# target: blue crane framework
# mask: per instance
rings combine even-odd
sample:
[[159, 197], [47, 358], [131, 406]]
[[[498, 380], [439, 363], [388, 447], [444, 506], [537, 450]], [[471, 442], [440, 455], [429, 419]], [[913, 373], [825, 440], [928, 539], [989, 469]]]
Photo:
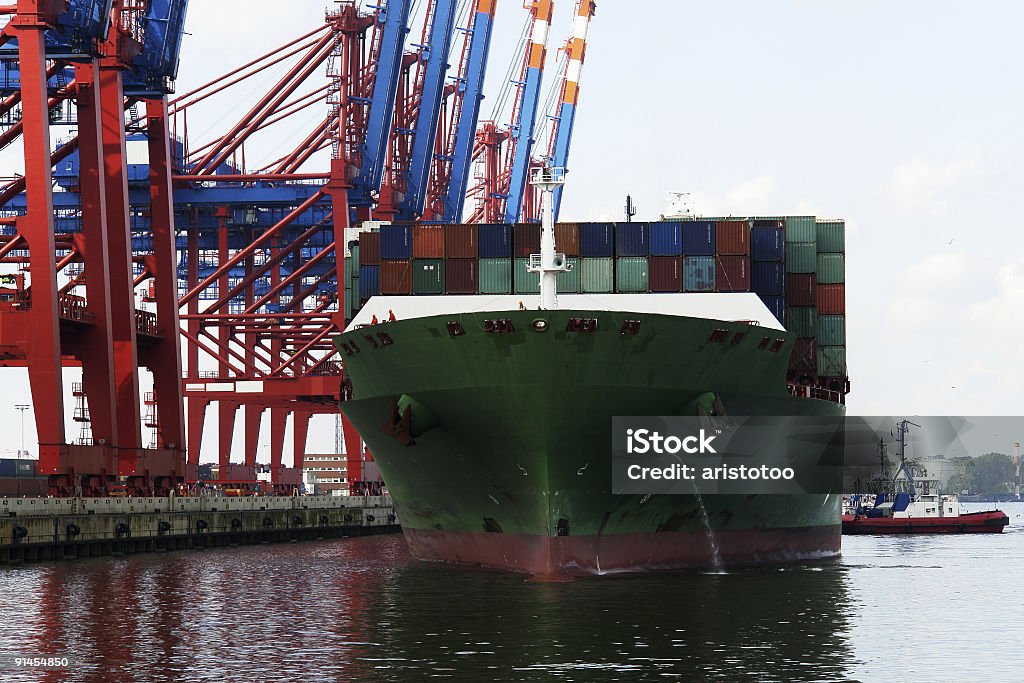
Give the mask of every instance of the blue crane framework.
[[[548, 116], [550, 145], [543, 155], [534, 155], [535, 128], [552, 1], [536, 0], [529, 5], [532, 28], [515, 89], [516, 103], [509, 123], [479, 122], [497, 0], [429, 0], [419, 13], [411, 0], [385, 0], [366, 6], [343, 0], [326, 12], [324, 25], [173, 99], [188, 0], [21, 0], [15, 5], [0, 5], [0, 20], [7, 19], [0, 37], [0, 150], [20, 138], [24, 150], [25, 174], [0, 181], [0, 282], [0, 365], [28, 369], [39, 441], [40, 471], [49, 475], [52, 494], [104, 495], [121, 482], [134, 494], [161, 494], [196, 477], [207, 411], [216, 403], [220, 481], [254, 482], [262, 421], [269, 411], [271, 481], [276, 492], [289, 494], [297, 485], [311, 416], [336, 413], [344, 370], [331, 336], [345, 326], [344, 251], [366, 220], [499, 222], [533, 218], [526, 178], [531, 166], [566, 163], [586, 34], [594, 3], [580, 2], [566, 54], [577, 63], [561, 73], [561, 107]], [[189, 116], [274, 73], [284, 71], [225, 131], [201, 143], [189, 131]], [[246, 146], [255, 135], [318, 107], [326, 113], [281, 157], [252, 169], [246, 162]], [[82, 380], [72, 388], [82, 435], [70, 441], [64, 427], [63, 367], [81, 367]], [[364, 481], [359, 435], [343, 420], [353, 492], [372, 491], [380, 482]], [[236, 418], [243, 407], [243, 463], [230, 463]], [[294, 467], [282, 463], [288, 417], [292, 417]], [[492, 155], [487, 181], [470, 188], [472, 170]], [[140, 369], [151, 372], [153, 391], [140, 396]], [[328, 171], [305, 171], [306, 163], [330, 157]], [[69, 132], [52, 148], [51, 132], [59, 126]], [[466, 197], [489, 209], [465, 211]]]

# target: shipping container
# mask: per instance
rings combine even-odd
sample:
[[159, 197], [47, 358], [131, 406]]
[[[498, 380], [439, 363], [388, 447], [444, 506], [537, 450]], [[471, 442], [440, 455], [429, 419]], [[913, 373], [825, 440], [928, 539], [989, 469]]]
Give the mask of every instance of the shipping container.
[[826, 314], [845, 315], [845, 284], [817, 284], [816, 305], [819, 314]]
[[750, 250], [749, 246], [750, 224], [745, 220], [721, 220], [716, 222], [716, 253], [720, 255], [747, 255]]
[[744, 255], [719, 255], [716, 260], [716, 282], [717, 290], [721, 292], [743, 292], [750, 291], [750, 265], [749, 258]]
[[539, 293], [539, 288], [540, 274], [537, 272], [530, 272], [528, 269], [530, 258], [515, 258], [515, 273], [514, 277], [515, 293], [526, 294], [534, 294]]
[[759, 294], [759, 297], [776, 319], [785, 327], [785, 304], [784, 297], [780, 296]]
[[584, 257], [580, 259], [581, 283], [581, 290], [585, 293], [611, 293], [614, 288], [614, 262], [612, 258], [590, 258]]
[[[400, 260], [407, 260], [412, 258], [412, 224], [392, 224], [382, 226], [379, 234], [380, 244], [379, 259]], [[367, 263], [365, 253], [362, 258], [364, 263]]]
[[382, 260], [380, 267], [380, 294], [385, 295], [407, 295], [413, 293], [412, 276], [413, 265], [411, 260]]
[[358, 283], [360, 300], [364, 302], [374, 296], [380, 294], [380, 266], [375, 266], [361, 265], [359, 271]]
[[815, 338], [799, 338], [795, 340], [789, 363], [790, 375], [789, 379], [802, 383], [812, 379], [817, 375], [817, 344]]
[[506, 258], [512, 257], [512, 226], [507, 224], [480, 224], [477, 229], [478, 245], [478, 254], [481, 259]]
[[479, 291], [478, 278], [478, 263], [477, 259], [449, 258], [445, 264], [445, 291], [450, 294], [475, 294]]
[[36, 461], [21, 459], [17, 461], [16, 469], [18, 477], [34, 477], [36, 473]]
[[817, 336], [818, 330], [816, 309], [812, 306], [787, 306], [786, 313], [786, 326], [787, 330], [799, 338], [813, 338]]
[[14, 459], [0, 459], [0, 477], [14, 477], [16, 474], [16, 464], [18, 461]]
[[554, 230], [556, 246], [556, 252], [562, 253], [569, 257], [578, 257], [580, 254], [580, 223], [557, 223]]
[[413, 228], [413, 259], [432, 259], [445, 258], [445, 225], [436, 225], [416, 224]]
[[788, 242], [816, 242], [816, 219], [812, 216], [788, 216], [784, 218], [785, 226], [785, 240]]
[[688, 292], [714, 292], [716, 288], [715, 256], [685, 256], [683, 265], [684, 277], [684, 289]]
[[824, 253], [840, 253], [845, 251], [845, 222], [841, 220], [819, 220], [816, 224], [816, 233], [817, 251]]
[[620, 257], [646, 257], [649, 253], [650, 224], [642, 222], [615, 223], [615, 243], [616, 255]]
[[538, 223], [516, 223], [513, 228], [513, 233], [514, 255], [519, 258], [528, 257], [533, 254], [540, 253], [541, 225]]
[[846, 356], [846, 346], [829, 346], [819, 345], [817, 348], [818, 362], [818, 366], [817, 370], [820, 375], [832, 377], [843, 377], [847, 376]]
[[[682, 246], [682, 225], [678, 222], [656, 222], [650, 224], [650, 255], [664, 257], [679, 256], [683, 255]], [[652, 271], [652, 287], [654, 280], [654, 276]]]
[[614, 231], [613, 224], [607, 223], [582, 223], [580, 227], [580, 256], [586, 258], [592, 258], [597, 257], [602, 258], [614, 256]]
[[445, 256], [449, 259], [476, 259], [478, 255], [478, 226], [474, 224], [452, 224], [446, 226], [445, 235]]
[[512, 258], [480, 258], [478, 268], [479, 291], [484, 294], [509, 294], [512, 290]]
[[845, 346], [846, 342], [845, 323], [845, 315], [838, 315], [830, 314], [828, 315], [820, 315], [817, 319], [817, 338], [820, 345], [827, 346]]
[[817, 280], [819, 284], [839, 284], [845, 282], [845, 254], [839, 253], [819, 253], [817, 256]]
[[753, 261], [782, 261], [785, 257], [783, 228], [777, 227], [758, 227], [755, 220], [755, 225], [750, 232], [751, 256]]
[[756, 262], [751, 263], [751, 290], [759, 294], [776, 296], [785, 294], [785, 279], [784, 264], [780, 262]]
[[[350, 258], [354, 267], [354, 272], [358, 273], [359, 266], [362, 265], [361, 250], [357, 241], [350, 249], [351, 254]], [[369, 265], [379, 265], [379, 260], [377, 264], [366, 264]]]
[[356, 307], [356, 303], [352, 288], [348, 287], [344, 289], [344, 308], [345, 322], [349, 321], [353, 318]]
[[443, 259], [417, 259], [412, 262], [412, 290], [414, 294], [434, 295], [445, 293], [445, 263]]
[[557, 289], [559, 293], [579, 293], [581, 284], [580, 258], [576, 257], [567, 257], [567, 264], [572, 267], [568, 271], [562, 272], [557, 275]]
[[786, 281], [785, 294], [788, 306], [815, 306], [816, 302], [816, 275], [813, 273], [789, 273], [786, 277]]
[[359, 260], [357, 266], [366, 265], [379, 265], [380, 261], [380, 256], [381, 234], [378, 232], [361, 232], [359, 235]]
[[636, 292], [649, 292], [649, 271], [648, 256], [629, 256], [618, 258], [616, 262], [615, 275], [616, 291], [621, 293]]
[[354, 260], [351, 256], [344, 259], [344, 281], [343, 286], [346, 288], [351, 289], [356, 281], [357, 283], [357, 271], [354, 267]]
[[716, 246], [716, 225], [714, 221], [687, 221], [682, 223], [683, 253], [686, 257], [695, 256], [714, 256]]
[[785, 254], [786, 272], [803, 274], [816, 272], [817, 264], [817, 252], [815, 242], [787, 242], [785, 245]]
[[[649, 261], [649, 273], [650, 291], [655, 292], [681, 292], [683, 284], [683, 271], [682, 256], [650, 256]], [[654, 243], [655, 226], [660, 224], [652, 224], [652, 250]]]

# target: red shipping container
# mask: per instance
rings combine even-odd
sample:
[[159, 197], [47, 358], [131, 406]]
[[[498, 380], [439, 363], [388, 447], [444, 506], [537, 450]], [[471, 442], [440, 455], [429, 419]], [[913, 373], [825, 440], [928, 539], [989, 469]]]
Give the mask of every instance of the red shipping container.
[[474, 259], [463, 259], [447, 259], [445, 265], [445, 284], [446, 292], [450, 294], [476, 294], [478, 290], [478, 261]]
[[716, 253], [722, 255], [744, 255], [749, 254], [749, 237], [750, 227], [748, 221], [718, 221], [716, 225]]
[[380, 265], [380, 236], [379, 232], [361, 232], [359, 235], [359, 265]]
[[445, 226], [445, 254], [448, 259], [476, 259], [478, 255], [478, 233], [476, 224], [453, 224]]
[[787, 305], [792, 306], [815, 306], [817, 289], [816, 274], [812, 273], [789, 273], [786, 277], [786, 287], [785, 296]]
[[668, 256], [653, 256], [648, 258], [648, 265], [650, 288], [651, 292], [681, 292], [683, 283], [682, 257]]
[[445, 244], [445, 225], [421, 225], [417, 224], [412, 227], [413, 247], [413, 258], [444, 258]]
[[717, 287], [718, 292], [728, 292], [737, 291], [741, 292], [750, 291], [750, 265], [748, 256], [734, 255], [723, 255], [717, 257], [716, 269]]
[[531, 254], [540, 253], [540, 247], [541, 225], [538, 223], [518, 223], [513, 226], [513, 233], [514, 255], [517, 257], [529, 257]]
[[564, 253], [568, 257], [578, 257], [580, 254], [580, 231], [578, 223], [556, 223], [555, 230], [556, 252]]
[[830, 315], [845, 315], [845, 284], [819, 284], [817, 287], [817, 301], [816, 305], [818, 313]]
[[382, 260], [380, 266], [380, 294], [385, 295], [404, 295], [412, 293], [412, 260]]

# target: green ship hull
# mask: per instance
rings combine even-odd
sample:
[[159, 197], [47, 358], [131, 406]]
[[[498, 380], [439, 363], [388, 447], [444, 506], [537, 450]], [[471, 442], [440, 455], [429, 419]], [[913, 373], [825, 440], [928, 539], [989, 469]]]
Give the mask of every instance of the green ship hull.
[[[611, 420], [612, 416], [693, 415], [714, 396], [732, 415], [840, 415], [843, 407], [829, 402], [789, 396], [785, 389], [785, 371], [792, 340], [785, 332], [739, 323], [676, 316], [604, 311], [559, 310], [441, 315], [360, 327], [337, 337], [351, 387], [340, 407], [366, 441], [394, 498], [409, 546], [417, 558], [497, 567], [535, 574], [595, 573], [785, 562], [837, 555], [840, 547], [840, 497], [833, 495], [708, 495], [616, 495], [611, 492]], [[596, 331], [569, 331], [573, 319], [597, 319]], [[620, 332], [626, 320], [642, 321], [635, 335]], [[488, 321], [507, 319], [506, 331], [487, 331]]]

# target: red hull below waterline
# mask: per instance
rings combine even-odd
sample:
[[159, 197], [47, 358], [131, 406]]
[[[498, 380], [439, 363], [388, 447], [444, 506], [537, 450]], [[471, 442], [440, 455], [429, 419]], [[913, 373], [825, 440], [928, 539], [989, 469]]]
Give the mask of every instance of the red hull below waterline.
[[961, 514], [956, 516], [903, 518], [869, 518], [861, 516], [842, 515], [842, 533], [846, 535], [863, 534], [927, 534], [950, 533], [1001, 533], [1010, 521], [1008, 517], [1003, 511], [990, 511]]
[[551, 537], [535, 535], [440, 531], [406, 528], [404, 533], [413, 555], [419, 559], [504, 569], [540, 576], [565, 575], [582, 575], [674, 569], [734, 567], [827, 558], [839, 555], [841, 542], [838, 525], [814, 527], [723, 531], [714, 533], [717, 556], [705, 534], [679, 532], [618, 534], [612, 535]]

